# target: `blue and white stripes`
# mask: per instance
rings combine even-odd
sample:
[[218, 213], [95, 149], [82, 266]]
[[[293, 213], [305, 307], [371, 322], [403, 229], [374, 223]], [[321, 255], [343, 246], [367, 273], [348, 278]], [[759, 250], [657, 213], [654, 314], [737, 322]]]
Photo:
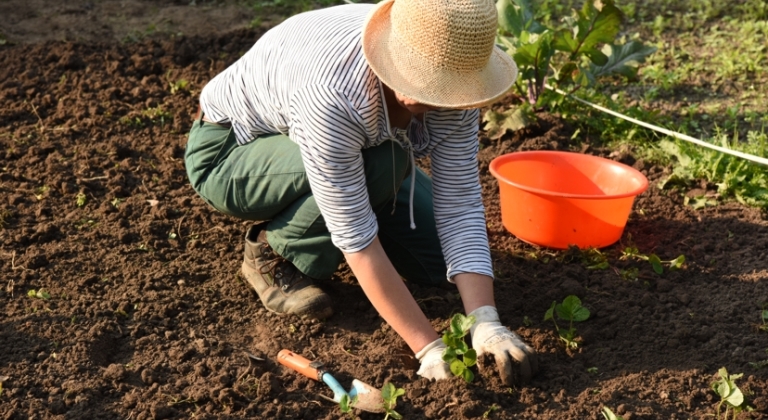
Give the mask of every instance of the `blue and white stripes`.
[[[372, 4], [339, 6], [297, 15], [269, 31], [239, 60], [208, 83], [201, 94], [201, 105], [208, 120], [232, 124], [239, 144], [254, 141], [260, 134], [280, 132], [287, 135], [299, 145], [312, 190], [336, 246], [347, 254], [360, 251], [370, 244], [378, 232], [377, 222], [367, 195], [361, 150], [397, 138], [395, 130], [389, 127], [381, 84], [366, 62], [360, 44], [363, 23]], [[493, 276], [476, 160], [479, 110], [441, 110], [427, 112], [423, 124], [414, 119], [407, 132], [416, 157], [431, 155], [435, 214], [438, 231], [448, 267], [448, 279], [461, 272], [473, 272]]]

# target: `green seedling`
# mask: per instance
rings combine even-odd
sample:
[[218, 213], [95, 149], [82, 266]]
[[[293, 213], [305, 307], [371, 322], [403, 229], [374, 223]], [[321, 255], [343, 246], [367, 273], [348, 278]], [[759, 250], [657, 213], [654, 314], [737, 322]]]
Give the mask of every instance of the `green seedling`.
[[476, 321], [475, 316], [465, 316], [457, 312], [452, 318], [450, 324], [450, 328], [443, 333], [442, 340], [447, 346], [443, 353], [442, 357], [445, 362], [449, 364], [451, 372], [456, 376], [464, 378], [466, 382], [472, 382], [474, 378], [474, 374], [469, 368], [475, 365], [477, 361], [476, 351], [468, 346], [464, 339], [469, 332], [471, 327]]
[[349, 395], [345, 394], [340, 399], [339, 403], [339, 407], [340, 411], [344, 414], [348, 414], [352, 413], [352, 409], [357, 401], [357, 395], [351, 399]]
[[635, 246], [628, 246], [622, 250], [622, 255], [620, 259], [625, 260], [632, 259], [646, 261], [650, 263], [654, 271], [655, 272], [660, 275], [664, 273], [664, 266], [667, 266], [670, 271], [681, 269], [685, 261], [685, 256], [681, 254], [676, 258], [672, 260], [666, 261], [661, 260], [656, 254], [644, 255]]
[[624, 420], [623, 417], [619, 416], [615, 414], [607, 407], [603, 407], [602, 414], [604, 416], [605, 420]]
[[29, 297], [44, 300], [48, 300], [52, 297], [51, 296], [49, 292], [42, 288], [38, 290], [30, 289], [27, 294], [28, 296]]
[[761, 324], [757, 326], [760, 331], [768, 331], [768, 310], [764, 309], [761, 312]]
[[386, 383], [382, 389], [382, 397], [384, 401], [384, 409], [386, 414], [384, 420], [391, 418], [398, 420], [402, 419], [402, 415], [395, 411], [395, 408], [397, 404], [397, 398], [405, 394], [405, 390], [397, 387], [391, 383]]
[[[554, 324], [559, 337], [565, 344], [567, 348], [576, 349], [578, 345], [576, 334], [576, 330], [573, 326], [573, 322], [581, 322], [586, 320], [590, 317], [590, 312], [587, 308], [583, 307], [579, 298], [572, 294], [564, 299], [562, 303], [553, 302], [551, 306], [545, 314], [543, 321], [552, 320]], [[569, 321], [569, 328], [566, 330], [559, 327], [556, 321], [555, 314], [559, 319]]]
[[[743, 373], [733, 375], [729, 375], [725, 367], [718, 369], [718, 375], [720, 379], [712, 383], [711, 387], [720, 397], [720, 401], [716, 407], [715, 414], [717, 419], [727, 419], [730, 410], [732, 414], [732, 419], [736, 419], [738, 414], [744, 411], [750, 411], [753, 409], [746, 404], [744, 396], [742, 392], [738, 387], [735, 382], [743, 376]], [[721, 411], [723, 406], [725, 406], [725, 412]]]
[[76, 197], [76, 203], [77, 207], [83, 207], [87, 202], [87, 197], [84, 193], [80, 192], [82, 193], [78, 193]]
[[495, 411], [499, 410], [501, 408], [495, 404], [493, 404], [483, 413], [482, 418], [485, 419], [490, 418], [491, 414]]
[[122, 201], [122, 199], [116, 197], [112, 200], [111, 200], [110, 204], [117, 209], [118, 208]]

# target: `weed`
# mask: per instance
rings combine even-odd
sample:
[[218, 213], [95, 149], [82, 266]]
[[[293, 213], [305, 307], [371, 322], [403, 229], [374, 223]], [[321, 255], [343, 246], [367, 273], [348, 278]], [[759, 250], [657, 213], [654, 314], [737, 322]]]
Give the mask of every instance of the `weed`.
[[587, 367], [587, 372], [591, 374], [597, 374], [598, 372], [598, 368], [596, 367], [589, 367], [588, 369]]
[[29, 297], [44, 300], [48, 300], [52, 297], [51, 296], [49, 292], [42, 288], [38, 290], [30, 289], [27, 294]]
[[48, 186], [44, 185], [43, 186], [37, 187], [34, 194], [35, 198], [39, 201], [43, 199], [50, 188]]
[[[748, 364], [752, 367], [756, 369], [761, 369], [767, 367], [768, 367], [768, 359], [766, 359], [761, 361], [755, 362], [749, 362]], [[768, 349], [766, 349], [766, 353], [768, 353]]]
[[602, 412], [603, 417], [604, 416], [605, 420], [624, 420], [623, 417], [617, 415], [612, 412], [609, 408], [604, 406]]
[[189, 89], [189, 82], [184, 79], [180, 79], [174, 82], [169, 81], [170, 91], [172, 95], [182, 91], [188, 91]]
[[759, 330], [764, 331], [768, 331], [768, 310], [764, 308], [761, 312], [760, 319], [761, 317], [761, 323], [758, 327]]
[[490, 418], [490, 415], [495, 411], [499, 410], [501, 408], [495, 404], [493, 404], [483, 413], [482, 418], [485, 419]]
[[464, 378], [466, 382], [472, 382], [474, 378], [474, 374], [469, 368], [475, 365], [477, 361], [476, 351], [469, 348], [464, 338], [469, 332], [471, 327], [476, 321], [475, 316], [468, 316], [458, 313], [452, 317], [449, 329], [445, 331], [442, 337], [442, 341], [446, 344], [447, 348], [443, 352], [442, 359], [449, 364], [451, 372], [456, 376]]
[[77, 207], [83, 207], [87, 202], [87, 196], [83, 193], [81, 192], [77, 194], [76, 199], [76, 203]]
[[142, 116], [148, 118], [151, 123], [159, 123], [163, 128], [167, 121], [172, 121], [172, 116], [169, 112], [158, 106], [159, 107], [150, 107], [142, 111]]
[[116, 197], [112, 200], [111, 199], [110, 204], [117, 209], [118, 209], [123, 200], [120, 198]]
[[[732, 418], [735, 420], [738, 414], [744, 411], [752, 411], [752, 408], [746, 405], [743, 393], [735, 384], [736, 380], [742, 377], [743, 373], [733, 375], [729, 375], [725, 367], [718, 369], [718, 375], [720, 379], [711, 384], [711, 388], [720, 396], [720, 400], [716, 408], [715, 413], [717, 419], [727, 419], [729, 410], [732, 410]], [[725, 406], [725, 411], [722, 413], [722, 406]]]
[[659, 275], [663, 274], [665, 265], [668, 266], [669, 270], [674, 270], [681, 269], [685, 261], [685, 256], [681, 254], [675, 259], [667, 261], [662, 261], [657, 255], [653, 254], [647, 255], [640, 253], [637, 247], [631, 246], [627, 246], [622, 251], [621, 260], [627, 260], [631, 259], [647, 261], [650, 263], [654, 271]]
[[[573, 326], [573, 322], [581, 322], [586, 320], [590, 317], [590, 312], [587, 308], [583, 307], [579, 298], [573, 295], [569, 295], [564, 299], [562, 303], [557, 303], [555, 300], [545, 314], [543, 321], [552, 320], [559, 337], [565, 344], [567, 348], [575, 349], [579, 346], [576, 336], [576, 330]], [[555, 315], [562, 320], [569, 321], [569, 328], [566, 330], [560, 328], [556, 322]]]
[[401, 388], [398, 388], [390, 382], [389, 382], [384, 385], [381, 391], [382, 391], [382, 397], [384, 401], [384, 409], [386, 414], [384, 420], [386, 420], [390, 417], [397, 420], [402, 419], [402, 415], [395, 411], [395, 408], [397, 404], [397, 398], [405, 394], [405, 390]]
[[0, 209], [0, 229], [4, 229], [6, 225], [7, 226], [9, 219], [11, 219], [14, 215], [12, 212], [6, 209]]

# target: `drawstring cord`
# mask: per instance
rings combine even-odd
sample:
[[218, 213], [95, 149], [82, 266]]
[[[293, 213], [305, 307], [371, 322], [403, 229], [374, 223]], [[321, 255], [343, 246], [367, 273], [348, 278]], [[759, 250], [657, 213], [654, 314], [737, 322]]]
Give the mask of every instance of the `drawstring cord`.
[[[411, 169], [411, 182], [409, 198], [409, 206], [410, 228], [415, 231], [416, 227], [414, 220], [414, 205], [413, 207], [415, 187], [416, 167], [413, 146], [406, 134], [401, 136], [396, 136], [400, 141], [402, 146], [408, 150]], [[394, 215], [397, 198], [397, 190], [395, 172], [395, 164], [394, 141], [391, 142], [392, 152], [393, 182], [393, 190], [395, 194], [393, 201], [393, 205], [391, 214]]]

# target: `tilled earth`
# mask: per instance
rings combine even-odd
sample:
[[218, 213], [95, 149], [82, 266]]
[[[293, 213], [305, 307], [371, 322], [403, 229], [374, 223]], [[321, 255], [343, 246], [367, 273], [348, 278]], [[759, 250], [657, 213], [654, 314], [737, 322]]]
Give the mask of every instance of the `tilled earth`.
[[[183, 36], [135, 43], [50, 42], [0, 47], [0, 376], [0, 419], [343, 418], [337, 407], [320, 396], [329, 394], [325, 387], [285, 369], [274, 361], [278, 350], [288, 348], [325, 362], [344, 385], [356, 378], [381, 388], [388, 381], [407, 390], [397, 408], [406, 418], [599, 419], [603, 405], [628, 419], [699, 419], [715, 413], [718, 397], [710, 388], [720, 367], [745, 375], [737, 382], [754, 411], [738, 418], [768, 418], [768, 333], [760, 315], [768, 305], [768, 222], [761, 212], [732, 202], [698, 210], [684, 204], [684, 196], [710, 193], [714, 186], [665, 190], [656, 187], [669, 171], [634, 159], [629, 151], [611, 151], [570, 140], [574, 130], [554, 116], [542, 115], [538, 125], [495, 141], [482, 137], [481, 174], [496, 272], [496, 297], [503, 322], [526, 339], [539, 352], [541, 371], [529, 387], [507, 388], [493, 375], [481, 374], [469, 385], [458, 379], [432, 383], [416, 376], [414, 356], [374, 310], [345, 266], [332, 281], [321, 283], [337, 300], [335, 316], [318, 322], [269, 314], [238, 276], [246, 223], [216, 213], [197, 197], [185, 178], [183, 152], [200, 88], [250, 47], [260, 33], [243, 30], [205, 38]], [[522, 243], [504, 230], [499, 219], [497, 183], [486, 170], [491, 158], [510, 151], [537, 149], [571, 150], [613, 158], [640, 169], [652, 181], [649, 190], [638, 198], [621, 242], [602, 251], [610, 267], [593, 268], [599, 256], [574, 250], [554, 252]], [[552, 302], [576, 294], [593, 315], [578, 326], [579, 349], [566, 349], [544, 314]], [[411, 287], [414, 295], [438, 331], [444, 331], [451, 315], [462, 309], [455, 289]], [[619, 259], [627, 245], [667, 261], [685, 254], [684, 269], [656, 274], [648, 262]], [[362, 419], [382, 418], [375, 414], [356, 413]]]

